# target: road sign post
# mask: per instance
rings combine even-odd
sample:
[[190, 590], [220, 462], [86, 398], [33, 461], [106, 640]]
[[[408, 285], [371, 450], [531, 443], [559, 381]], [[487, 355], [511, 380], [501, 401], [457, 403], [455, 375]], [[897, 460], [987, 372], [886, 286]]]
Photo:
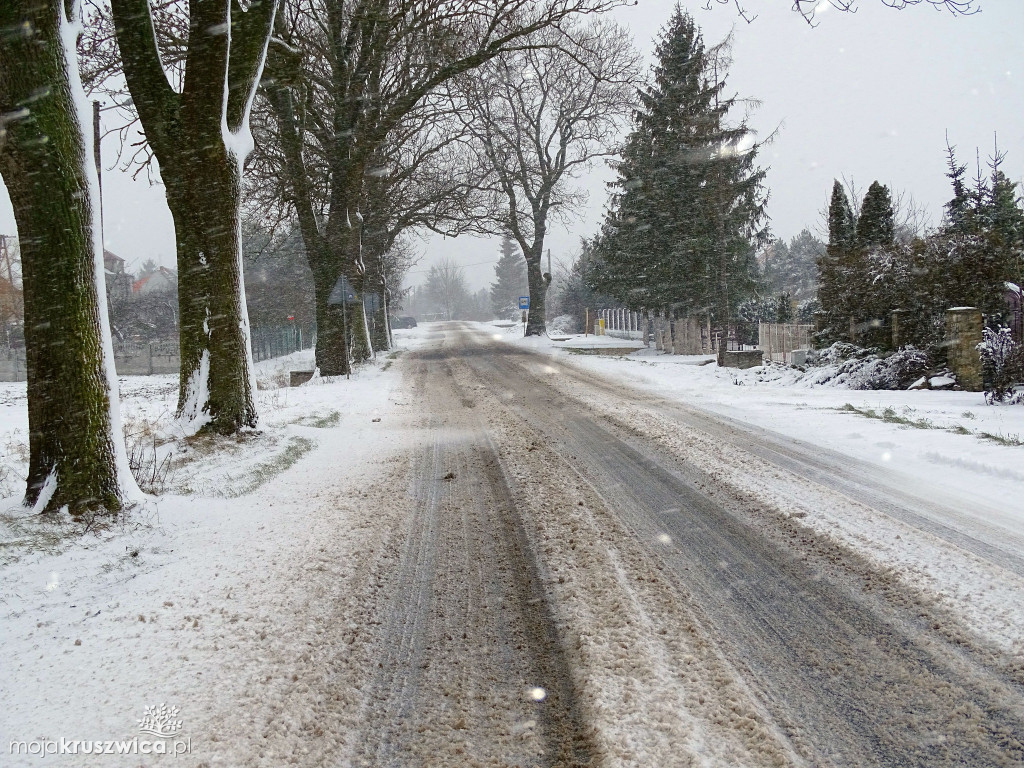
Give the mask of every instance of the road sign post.
[[343, 338], [344, 352], [346, 356], [346, 378], [349, 378], [348, 370], [351, 364], [349, 353], [350, 348], [347, 324], [347, 305], [351, 303], [358, 303], [359, 300], [352, 285], [343, 273], [337, 280], [327, 301], [328, 305], [340, 305], [342, 310], [343, 328]]

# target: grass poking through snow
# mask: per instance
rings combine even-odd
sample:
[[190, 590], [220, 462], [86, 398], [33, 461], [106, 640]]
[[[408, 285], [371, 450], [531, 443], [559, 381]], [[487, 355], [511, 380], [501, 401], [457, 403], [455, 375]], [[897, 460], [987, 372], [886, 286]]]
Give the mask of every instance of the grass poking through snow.
[[[972, 435], [980, 439], [989, 440], [1005, 446], [1022, 446], [1024, 442], [1019, 435], [1005, 435], [971, 430], [961, 425], [957, 424], [950, 427], [942, 427], [933, 423], [930, 419], [924, 418], [915, 419], [911, 417], [909, 408], [904, 409], [906, 415], [901, 415], [891, 407], [886, 407], [880, 412], [870, 408], [859, 408], [848, 402], [835, 410], [857, 414], [867, 418], [876, 419], [888, 423], [919, 429], [938, 429], [960, 435]], [[974, 419], [975, 415], [968, 411], [962, 414], [963, 418]]]

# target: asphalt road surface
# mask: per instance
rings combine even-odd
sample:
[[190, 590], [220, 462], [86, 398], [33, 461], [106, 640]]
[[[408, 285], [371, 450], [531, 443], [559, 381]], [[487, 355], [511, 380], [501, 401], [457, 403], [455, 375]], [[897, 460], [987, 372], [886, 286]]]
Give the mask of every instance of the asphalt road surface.
[[708, 446], [725, 446], [722, 462], [741, 461], [750, 472], [781, 472], [833, 504], [861, 504], [1014, 574], [1024, 574], [1021, 542], [961, 519], [956, 510], [925, 502], [900, 488], [898, 480], [834, 455], [678, 404], [642, 395], [459, 324], [438, 325], [426, 345], [401, 357], [419, 447], [409, 459], [408, 486], [395, 501], [409, 506], [408, 523], [394, 534], [402, 551], [389, 584], [356, 763], [369, 766], [508, 765], [602, 765], [1024, 766], [1024, 674], [1020, 665], [964, 630], [957, 618], [853, 551], [771, 511], [708, 464]]

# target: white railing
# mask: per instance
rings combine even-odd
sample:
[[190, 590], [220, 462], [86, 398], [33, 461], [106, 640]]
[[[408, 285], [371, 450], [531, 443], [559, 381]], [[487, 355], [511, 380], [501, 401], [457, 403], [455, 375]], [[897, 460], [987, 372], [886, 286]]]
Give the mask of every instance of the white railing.
[[646, 318], [640, 313], [623, 308], [608, 308], [598, 310], [598, 319], [604, 321], [604, 333], [613, 337], [640, 341], [644, 341], [644, 336], [646, 329]]

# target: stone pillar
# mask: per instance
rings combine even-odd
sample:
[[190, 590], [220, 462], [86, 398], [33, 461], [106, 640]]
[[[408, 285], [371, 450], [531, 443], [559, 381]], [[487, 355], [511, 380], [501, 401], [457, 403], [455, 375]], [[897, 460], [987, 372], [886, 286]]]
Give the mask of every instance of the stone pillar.
[[983, 379], [981, 358], [977, 346], [982, 340], [982, 314], [980, 310], [972, 307], [957, 307], [946, 311], [946, 332], [947, 362], [956, 375], [958, 384], [966, 391], [981, 391], [983, 387]]

